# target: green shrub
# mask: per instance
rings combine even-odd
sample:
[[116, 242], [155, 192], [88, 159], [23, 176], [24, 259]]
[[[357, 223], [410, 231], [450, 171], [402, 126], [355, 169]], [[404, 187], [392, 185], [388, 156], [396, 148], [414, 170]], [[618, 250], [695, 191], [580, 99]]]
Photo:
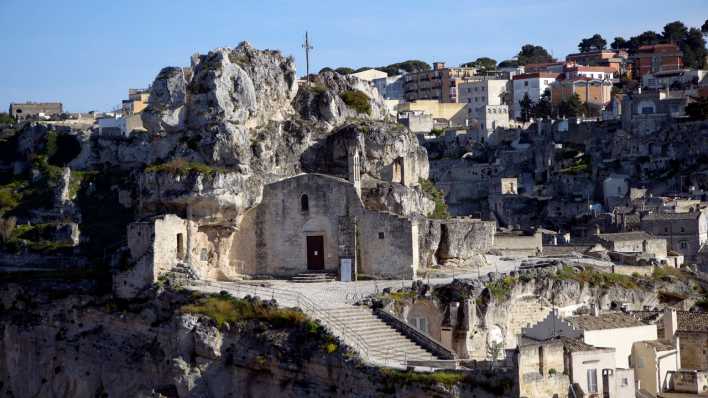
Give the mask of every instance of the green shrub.
[[435, 207], [432, 213], [428, 214], [428, 218], [441, 219], [445, 219], [450, 218], [447, 205], [445, 202], [444, 195], [431, 181], [421, 178], [419, 181], [421, 188], [426, 195], [435, 202]]
[[219, 168], [196, 162], [192, 162], [179, 158], [180, 159], [175, 159], [165, 163], [147, 166], [144, 172], [153, 173], [168, 173], [176, 175], [187, 175], [192, 173], [196, 173], [208, 175], [213, 175], [220, 172], [225, 172], [224, 168]]
[[369, 97], [361, 91], [357, 90], [348, 90], [340, 94], [341, 98], [345, 104], [359, 113], [370, 115], [371, 113], [371, 106], [369, 101]]
[[490, 283], [486, 286], [489, 290], [492, 296], [498, 300], [502, 300], [506, 298], [510, 295], [512, 288], [517, 284], [517, 279], [508, 275], [502, 278], [502, 279], [494, 281]]
[[302, 325], [311, 328], [311, 323], [306, 325], [307, 319], [304, 313], [294, 309], [280, 308], [266, 305], [258, 301], [249, 301], [235, 298], [227, 294], [214, 294], [198, 298], [195, 303], [183, 306], [181, 310], [184, 313], [201, 314], [214, 319], [220, 329], [226, 323], [235, 323], [240, 321], [253, 320], [258, 320], [269, 323], [273, 328], [282, 328]]
[[596, 286], [605, 288], [613, 286], [620, 286], [626, 289], [635, 289], [639, 287], [636, 282], [636, 278], [622, 274], [602, 272], [596, 271], [590, 267], [579, 271], [572, 267], [568, 266], [565, 266], [556, 272], [555, 278], [559, 280], [574, 280], [578, 282], [582, 285], [588, 284], [591, 286]]
[[432, 385], [437, 384], [441, 384], [450, 387], [462, 382], [465, 378], [465, 374], [461, 372], [451, 371], [421, 372], [405, 371], [389, 368], [385, 368], [381, 370], [382, 375], [391, 380], [392, 382], [405, 385], [416, 383]]

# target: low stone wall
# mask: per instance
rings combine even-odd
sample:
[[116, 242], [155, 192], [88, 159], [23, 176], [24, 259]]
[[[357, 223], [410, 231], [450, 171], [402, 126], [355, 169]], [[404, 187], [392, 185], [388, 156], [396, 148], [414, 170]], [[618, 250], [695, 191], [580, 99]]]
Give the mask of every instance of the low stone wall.
[[542, 253], [543, 249], [542, 240], [542, 234], [538, 233], [531, 235], [520, 235], [508, 233], [503, 233], [494, 235], [494, 242], [493, 249], [503, 255], [535, 256]]
[[655, 268], [654, 266], [645, 266], [623, 265], [615, 265], [612, 267], [614, 273], [625, 275], [629, 275], [638, 274], [642, 276], [647, 276], [652, 274]]

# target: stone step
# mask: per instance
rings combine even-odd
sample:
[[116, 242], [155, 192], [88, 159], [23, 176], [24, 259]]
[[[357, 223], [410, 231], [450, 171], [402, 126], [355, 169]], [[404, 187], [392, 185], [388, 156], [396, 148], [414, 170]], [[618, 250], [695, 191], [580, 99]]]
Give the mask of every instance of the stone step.
[[331, 282], [336, 280], [336, 275], [330, 273], [322, 272], [308, 272], [306, 273], [301, 273], [294, 276], [290, 279], [292, 282], [301, 283]]

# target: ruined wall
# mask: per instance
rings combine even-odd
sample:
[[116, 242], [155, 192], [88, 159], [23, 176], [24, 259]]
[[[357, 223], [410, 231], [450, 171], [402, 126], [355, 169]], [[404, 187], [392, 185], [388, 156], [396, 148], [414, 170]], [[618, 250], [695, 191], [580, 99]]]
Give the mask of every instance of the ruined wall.
[[[531, 344], [520, 346], [518, 356], [519, 386], [520, 397], [531, 398], [567, 397], [570, 383], [567, 375], [563, 374], [564, 364], [564, 356], [563, 345], [559, 342], [553, 343]], [[556, 372], [549, 372], [553, 368]]]

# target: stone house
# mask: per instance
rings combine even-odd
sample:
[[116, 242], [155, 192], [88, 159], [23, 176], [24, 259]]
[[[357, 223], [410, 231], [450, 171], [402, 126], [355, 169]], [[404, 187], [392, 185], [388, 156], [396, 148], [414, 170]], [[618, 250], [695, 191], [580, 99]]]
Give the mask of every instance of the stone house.
[[705, 350], [708, 345], [708, 313], [699, 312], [677, 311], [669, 308], [663, 315], [661, 320], [664, 328], [664, 339], [669, 340], [678, 339], [679, 343], [679, 352], [680, 364], [679, 368], [687, 369], [708, 370], [708, 352]]
[[667, 239], [668, 249], [682, 254], [687, 262], [696, 262], [698, 259], [698, 253], [703, 244], [708, 240], [708, 224], [705, 213], [698, 211], [684, 213], [664, 213], [656, 212], [650, 213], [643, 217], [641, 221], [641, 229], [659, 238]]
[[577, 393], [581, 391], [586, 394], [607, 397], [614, 397], [631, 398], [635, 397], [635, 390], [634, 375], [631, 369], [615, 368], [615, 349], [611, 348], [596, 347], [585, 343], [578, 339], [566, 338], [561, 338], [564, 344], [565, 360], [565, 373], [569, 375], [570, 381], [573, 385]]
[[574, 316], [562, 319], [557, 311], [552, 311], [543, 321], [522, 330], [522, 334], [526, 337], [541, 341], [556, 337], [565, 337], [579, 339], [590, 346], [615, 348], [615, 368], [629, 368], [629, 359], [633, 343], [637, 341], [652, 340], [657, 340], [657, 325], [647, 325], [631, 315], [618, 312]]
[[603, 246], [612, 252], [627, 254], [634, 254], [649, 258], [653, 258], [659, 261], [667, 259], [667, 243], [665, 239], [655, 237], [643, 231], [637, 231], [635, 232], [628, 232], [601, 234], [597, 235], [597, 238]]
[[651, 340], [649, 341], [638, 341], [633, 344], [631, 357], [636, 379], [641, 392], [648, 394], [652, 396], [656, 396], [668, 390], [668, 380], [671, 373], [677, 371], [680, 367], [680, 352], [670, 342], [663, 340]]
[[341, 178], [319, 174], [300, 174], [265, 186], [261, 202], [246, 213], [233, 240], [231, 258], [247, 264], [254, 264], [256, 268], [248, 271], [256, 275], [290, 276], [309, 271], [325, 271], [337, 274], [343, 261], [350, 262], [352, 272], [359, 272], [369, 275], [410, 279], [415, 277], [418, 264], [418, 224], [411, 219], [394, 214], [368, 210], [364, 206], [354, 184]]
[[519, 345], [517, 351], [517, 360], [519, 393], [519, 397], [532, 398], [567, 397], [570, 386], [569, 376], [563, 372], [564, 366], [564, 343], [558, 339], [543, 341], [536, 341], [532, 339], [524, 339]]

